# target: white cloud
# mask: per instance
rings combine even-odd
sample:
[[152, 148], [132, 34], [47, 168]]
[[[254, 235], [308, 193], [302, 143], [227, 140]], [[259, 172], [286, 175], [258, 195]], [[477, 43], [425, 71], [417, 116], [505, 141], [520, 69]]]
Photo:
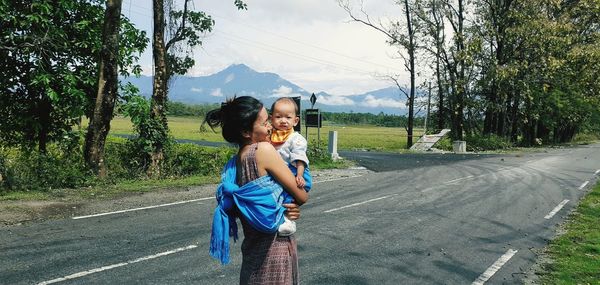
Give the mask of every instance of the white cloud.
[[345, 96], [325, 96], [319, 95], [318, 98], [317, 102], [327, 105], [347, 105], [352, 106], [357, 104], [351, 99]]
[[219, 97], [223, 97], [223, 94], [220, 88], [215, 88], [217, 89], [213, 89], [213, 91], [209, 94], [212, 96]]
[[292, 88], [287, 86], [282, 85], [277, 89], [272, 90], [273, 93], [268, 97], [273, 97], [277, 98], [282, 97], [290, 97], [301, 96], [301, 94], [293, 92]]
[[[386, 37], [381, 33], [356, 22], [352, 22], [344, 10], [337, 5], [337, 1], [309, 0], [295, 1], [266, 0], [248, 2], [248, 10], [238, 11], [231, 1], [194, 1], [195, 9], [204, 11], [214, 17], [216, 23], [213, 31], [204, 37], [202, 47], [194, 50], [193, 56], [196, 64], [187, 74], [194, 76], [204, 76], [218, 72], [234, 63], [243, 63], [260, 72], [273, 72], [312, 93], [323, 91], [334, 95], [359, 94], [394, 85], [392, 83], [379, 80], [374, 74], [402, 74], [401, 83], [407, 82], [409, 77], [403, 69], [401, 60], [390, 58], [397, 51], [386, 43]], [[151, 34], [152, 26], [151, 17], [152, 13], [151, 0], [140, 1], [126, 0], [123, 4], [123, 14], [131, 18], [136, 25]], [[365, 0], [365, 9], [373, 19], [401, 19], [400, 7], [392, 1]], [[144, 74], [152, 74], [152, 60], [151, 47], [142, 54]], [[351, 0], [354, 6], [361, 1]]]
[[232, 74], [229, 74], [226, 78], [224, 83], [227, 83], [231, 81], [235, 78], [235, 76], [232, 72]]
[[198, 88], [192, 87], [190, 90], [190, 91], [198, 93], [200, 93], [204, 90], [202, 88]]
[[403, 108], [406, 107], [404, 103], [400, 101], [388, 98], [377, 98], [372, 95], [368, 94], [365, 98], [360, 104], [362, 106], [374, 108], [383, 107], [399, 108]]

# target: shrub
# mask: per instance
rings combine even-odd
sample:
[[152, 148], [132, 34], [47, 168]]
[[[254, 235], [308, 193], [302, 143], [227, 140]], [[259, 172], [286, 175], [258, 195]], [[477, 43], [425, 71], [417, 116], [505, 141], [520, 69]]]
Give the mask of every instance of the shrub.
[[442, 150], [447, 151], [451, 151], [453, 150], [452, 143], [452, 139], [447, 136], [441, 139], [436, 143], [435, 143], [433, 147]]
[[467, 142], [467, 151], [475, 151], [498, 150], [507, 149], [513, 147], [513, 144], [507, 139], [494, 134], [488, 135], [475, 134], [477, 135], [470, 135], [465, 137], [465, 141]]
[[328, 164], [333, 162], [332, 158], [328, 151], [326, 144], [322, 141], [319, 145], [316, 141], [313, 140], [308, 146], [307, 151], [307, 156], [311, 165], [318, 164]]
[[69, 188], [82, 186], [87, 184], [94, 179], [86, 168], [83, 162], [82, 152], [62, 149], [56, 145], [50, 145], [45, 153], [41, 153], [34, 151], [27, 151], [11, 149], [3, 151], [1, 167], [5, 181], [1, 184], [4, 189], [25, 190], [45, 190], [53, 188]]
[[[81, 150], [82, 144], [75, 148], [62, 148], [56, 145], [50, 145], [46, 154], [33, 151], [27, 151], [11, 148], [0, 148], [0, 190], [47, 190], [53, 188], [73, 188], [104, 183], [113, 183], [119, 181], [146, 178], [146, 168], [148, 161], [146, 153], [141, 150], [139, 144], [134, 140], [113, 137], [109, 137], [105, 145], [105, 153], [104, 160], [107, 167], [107, 177], [103, 180], [98, 178], [89, 171], [85, 165]], [[165, 160], [163, 166], [163, 178], [180, 177], [195, 175], [219, 175], [227, 160], [235, 153], [235, 149], [226, 147], [217, 148], [201, 146], [192, 144], [171, 144], [165, 151]]]
[[227, 161], [235, 153], [235, 149], [227, 147], [213, 148], [215, 147], [203, 147], [198, 145], [185, 143], [187, 144], [175, 144], [165, 152], [166, 159], [165, 164], [165, 173], [170, 176], [204, 175], [210, 175], [219, 174]]

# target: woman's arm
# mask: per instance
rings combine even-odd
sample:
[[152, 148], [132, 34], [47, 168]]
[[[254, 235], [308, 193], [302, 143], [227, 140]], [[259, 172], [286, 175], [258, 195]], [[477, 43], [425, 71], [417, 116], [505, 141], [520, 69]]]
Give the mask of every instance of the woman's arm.
[[293, 196], [296, 204], [301, 205], [305, 203], [308, 199], [308, 193], [303, 189], [298, 187], [294, 176], [278, 153], [270, 143], [265, 142], [258, 144], [258, 148], [256, 152], [256, 156], [257, 166], [259, 170], [263, 169], [274, 177], [276, 181], [280, 183], [289, 194]]

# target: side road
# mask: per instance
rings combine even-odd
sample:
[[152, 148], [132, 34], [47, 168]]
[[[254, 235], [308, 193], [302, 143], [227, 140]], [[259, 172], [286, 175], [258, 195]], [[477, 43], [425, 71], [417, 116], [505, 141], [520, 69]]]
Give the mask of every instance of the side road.
[[[150, 207], [158, 205], [191, 201], [198, 199], [214, 197], [217, 184], [208, 184], [204, 185], [182, 188], [159, 189], [148, 192], [133, 192], [124, 194], [118, 197], [108, 199], [103, 197], [76, 200], [65, 198], [58, 198], [50, 200], [26, 201], [0, 201], [0, 227], [15, 225], [51, 219], [60, 219], [78, 216], [91, 215], [104, 212], [121, 211], [135, 208]], [[359, 167], [344, 169], [325, 169], [312, 171], [315, 182], [339, 179], [361, 175], [372, 171]], [[84, 188], [77, 191], [85, 191]]]

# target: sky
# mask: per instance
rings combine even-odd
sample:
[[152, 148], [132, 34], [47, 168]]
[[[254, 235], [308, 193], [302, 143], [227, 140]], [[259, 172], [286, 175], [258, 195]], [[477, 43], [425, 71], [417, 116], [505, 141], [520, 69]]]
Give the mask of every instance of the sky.
[[[344, 95], [359, 94], [394, 85], [390, 80], [381, 79], [381, 75], [400, 74], [400, 83], [404, 85], [408, 84], [408, 73], [404, 70], [402, 60], [393, 58], [398, 51], [386, 43], [386, 37], [382, 33], [362, 24], [351, 21], [350, 17], [338, 4], [336, 0], [245, 0], [249, 10], [237, 10], [232, 0], [207, 0], [205, 1], [193, 1], [193, 9], [207, 12], [216, 22], [213, 31], [204, 36], [203, 46], [194, 50], [193, 56], [197, 64], [188, 72], [187, 76], [205, 76], [218, 72], [232, 64], [245, 64], [260, 72], [273, 72], [310, 92], [316, 93], [323, 91], [333, 95]], [[152, 0], [123, 0], [122, 14], [131, 19], [137, 27], [147, 31], [149, 37], [152, 33]], [[391, 0], [365, 0], [365, 9], [373, 19], [397, 18], [402, 14], [400, 8]], [[152, 75], [152, 63], [151, 48], [142, 54], [141, 63], [145, 75]], [[182, 4], [182, 0], [176, 2]]]

